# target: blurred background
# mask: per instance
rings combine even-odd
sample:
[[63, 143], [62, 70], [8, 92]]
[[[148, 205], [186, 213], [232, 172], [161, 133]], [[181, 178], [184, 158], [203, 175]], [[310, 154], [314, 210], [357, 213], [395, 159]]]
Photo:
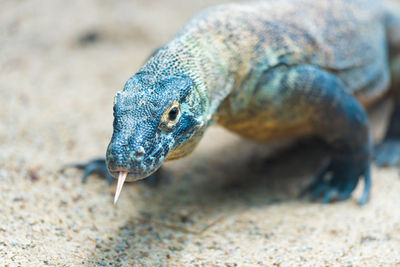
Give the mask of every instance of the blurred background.
[[[354, 265], [400, 264], [400, 183], [397, 169], [373, 169], [374, 184], [370, 203], [360, 209], [356, 201], [360, 194], [360, 185], [352, 200], [328, 206], [297, 199], [297, 193], [311, 179], [323, 160], [325, 153], [311, 142], [305, 141], [289, 146], [287, 142], [259, 146], [216, 127], [210, 129], [194, 154], [183, 160], [165, 164], [163, 181], [156, 189], [140, 183], [125, 185], [117, 207], [111, 204], [116, 185], [108, 186], [104, 180], [94, 174], [85, 185], [81, 183], [81, 172], [73, 169], [59, 171], [67, 164], [103, 156], [112, 132], [112, 97], [136, 71], [155, 48], [167, 42], [185, 21], [201, 9], [228, 1], [128, 0], [20, 1], [0, 0], [0, 263], [15, 265], [34, 265], [167, 266], [223, 266]], [[382, 134], [390, 105], [386, 102], [372, 115], [374, 136], [378, 140]], [[275, 150], [282, 145], [289, 148]]]

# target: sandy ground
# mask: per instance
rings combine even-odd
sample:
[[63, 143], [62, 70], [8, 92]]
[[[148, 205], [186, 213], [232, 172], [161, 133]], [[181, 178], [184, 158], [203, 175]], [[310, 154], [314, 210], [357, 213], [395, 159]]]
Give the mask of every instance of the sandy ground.
[[[267, 156], [272, 149], [239, 138], [217, 127], [210, 130], [194, 154], [183, 160], [164, 165], [165, 179], [157, 189], [139, 183], [125, 186], [117, 206], [113, 206], [112, 199], [115, 188], [96, 176], [91, 177], [85, 185], [80, 182], [81, 172], [77, 170], [59, 171], [63, 165], [104, 155], [112, 130], [112, 100], [115, 93], [143, 62], [152, 49], [167, 41], [183, 22], [200, 9], [222, 1], [113, 1], [109, 0], [65, 1], [14, 1], [2, 0], [0, 5], [0, 265], [21, 266], [56, 265], [65, 266], [92, 265], [107, 266], [307, 266], [400, 266], [400, 182], [397, 169], [373, 169], [372, 199], [366, 207], [359, 207], [356, 202], [362, 189], [360, 185], [351, 200], [327, 206], [297, 199], [296, 194], [312, 177], [324, 158], [324, 152], [312, 145], [301, 144], [272, 158]], [[373, 129], [377, 139], [381, 135], [388, 109], [382, 108], [374, 116]]]

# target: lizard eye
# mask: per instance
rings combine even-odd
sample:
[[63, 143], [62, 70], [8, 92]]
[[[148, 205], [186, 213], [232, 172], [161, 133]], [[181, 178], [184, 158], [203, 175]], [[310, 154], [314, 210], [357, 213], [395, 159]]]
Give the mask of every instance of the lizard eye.
[[179, 119], [181, 114], [180, 111], [179, 103], [176, 101], [170, 105], [164, 113], [161, 119], [161, 124], [167, 128], [171, 128], [177, 123]]
[[170, 121], [175, 121], [178, 115], [179, 110], [177, 109], [179, 108], [175, 107], [171, 109], [168, 114], [168, 117]]

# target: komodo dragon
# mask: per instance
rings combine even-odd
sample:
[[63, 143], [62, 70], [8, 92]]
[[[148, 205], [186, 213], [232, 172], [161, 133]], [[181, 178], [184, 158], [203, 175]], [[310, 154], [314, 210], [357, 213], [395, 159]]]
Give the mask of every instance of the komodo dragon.
[[374, 103], [392, 88], [395, 106], [387, 133], [381, 145], [376, 148], [377, 165], [394, 165], [400, 162], [400, 17], [378, 0], [294, 0], [270, 1], [221, 5], [202, 11], [187, 22], [170, 42], [157, 50], [116, 95], [114, 101], [114, 132], [106, 153], [106, 160], [88, 163], [85, 175], [106, 165], [112, 176], [119, 179], [115, 201], [118, 197], [126, 177], [130, 180], [143, 179], [156, 171], [164, 161], [178, 159], [187, 155], [193, 150], [209, 126], [216, 123], [244, 137], [261, 142], [290, 137], [317, 136], [329, 146], [329, 160], [305, 191], [312, 194], [312, 199], [321, 199], [323, 203], [349, 198], [362, 176], [366, 184], [359, 204], [365, 204], [369, 197], [371, 184], [370, 167], [373, 151], [368, 118], [364, 109]]

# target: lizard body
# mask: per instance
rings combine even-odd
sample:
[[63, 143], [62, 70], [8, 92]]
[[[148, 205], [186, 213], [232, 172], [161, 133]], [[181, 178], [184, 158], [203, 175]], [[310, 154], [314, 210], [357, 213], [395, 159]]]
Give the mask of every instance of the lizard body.
[[[361, 202], [365, 203], [369, 194], [369, 171], [372, 151], [368, 120], [364, 108], [375, 102], [392, 87], [398, 87], [400, 48], [400, 19], [379, 1], [367, 0], [302, 0], [285, 0], [223, 5], [208, 9], [195, 16], [185, 24], [172, 41], [156, 51], [139, 71], [129, 79], [124, 88], [115, 96], [114, 115], [114, 133], [107, 150], [107, 166], [114, 178], [124, 171], [131, 180], [141, 179], [155, 172], [164, 161], [181, 158], [192, 151], [209, 125], [217, 123], [238, 134], [257, 141], [266, 141], [281, 138], [315, 135], [325, 141], [331, 148], [330, 162], [307, 190], [314, 191], [313, 198], [323, 196], [323, 201], [328, 202], [335, 196], [341, 200], [350, 197], [360, 177], [365, 176], [366, 186]], [[390, 154], [384, 145], [380, 151], [382, 162], [395, 158], [399, 159], [400, 146], [398, 151]], [[388, 130], [396, 138], [389, 138], [391, 142], [400, 136], [400, 121]], [[326, 181], [326, 173], [332, 173], [332, 177]]]

